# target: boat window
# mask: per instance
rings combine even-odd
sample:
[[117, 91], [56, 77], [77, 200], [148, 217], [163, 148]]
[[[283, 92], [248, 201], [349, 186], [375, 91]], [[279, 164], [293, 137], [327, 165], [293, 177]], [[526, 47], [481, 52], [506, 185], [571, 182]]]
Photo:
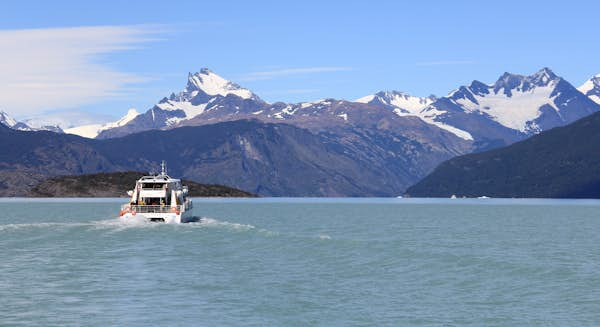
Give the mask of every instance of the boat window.
[[142, 205], [168, 205], [168, 200], [167, 202], [165, 198], [143, 198], [140, 202], [139, 204]]
[[166, 184], [164, 183], [142, 183], [142, 188], [145, 189], [150, 189], [159, 190], [164, 188]]

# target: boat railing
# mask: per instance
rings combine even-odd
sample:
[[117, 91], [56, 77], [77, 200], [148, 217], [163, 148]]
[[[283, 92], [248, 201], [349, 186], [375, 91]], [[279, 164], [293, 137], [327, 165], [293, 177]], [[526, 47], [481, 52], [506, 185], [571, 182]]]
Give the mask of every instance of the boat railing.
[[124, 211], [129, 211], [139, 213], [165, 213], [180, 212], [187, 208], [183, 205], [174, 206], [166, 205], [134, 205], [124, 204], [121, 209]]

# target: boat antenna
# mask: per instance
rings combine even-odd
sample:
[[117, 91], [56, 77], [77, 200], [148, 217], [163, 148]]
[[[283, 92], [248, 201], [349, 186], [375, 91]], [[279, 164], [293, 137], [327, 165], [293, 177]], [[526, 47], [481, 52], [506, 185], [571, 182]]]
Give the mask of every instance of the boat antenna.
[[166, 175], [167, 171], [166, 166], [166, 162], [163, 160], [162, 159], [161, 166], [161, 175]]

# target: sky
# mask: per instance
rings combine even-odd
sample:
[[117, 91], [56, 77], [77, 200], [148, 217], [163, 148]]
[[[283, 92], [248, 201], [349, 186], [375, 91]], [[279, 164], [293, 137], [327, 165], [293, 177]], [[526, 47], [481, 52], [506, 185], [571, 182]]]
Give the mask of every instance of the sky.
[[123, 116], [130, 107], [145, 111], [162, 98], [185, 88], [188, 73], [198, 71], [204, 67], [251, 90], [267, 101], [299, 102], [327, 98], [352, 100], [382, 90], [397, 90], [420, 96], [443, 95], [474, 80], [492, 83], [504, 72], [530, 75], [545, 66], [577, 86], [600, 71], [600, 45], [596, 31], [600, 2], [594, 1], [375, 1], [152, 1], [19, 1], [3, 2], [0, 20], [0, 108], [18, 119], [48, 115], [92, 116], [101, 121]]

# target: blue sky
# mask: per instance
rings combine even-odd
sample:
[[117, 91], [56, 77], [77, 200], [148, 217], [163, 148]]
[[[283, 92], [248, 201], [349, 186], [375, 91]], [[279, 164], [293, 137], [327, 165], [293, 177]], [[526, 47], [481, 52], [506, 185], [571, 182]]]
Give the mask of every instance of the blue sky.
[[459, 86], [477, 79], [491, 84], [505, 71], [529, 75], [546, 65], [577, 86], [593, 75], [600, 73], [600, 43], [596, 34], [600, 4], [593, 1], [526, 1], [487, 2], [483, 1], [300, 1], [293, 3], [282, 1], [109, 1], [95, 2], [73, 1], [22, 1], [4, 2], [0, 17], [0, 85], [5, 91], [0, 94], [0, 108], [19, 118], [50, 112], [73, 110], [122, 116], [130, 106], [144, 112], [161, 98], [184, 88], [188, 73], [207, 67], [222, 76], [250, 89], [266, 100], [294, 102], [330, 97], [352, 100], [377, 91], [394, 89], [420, 96], [435, 95], [442, 96]]

